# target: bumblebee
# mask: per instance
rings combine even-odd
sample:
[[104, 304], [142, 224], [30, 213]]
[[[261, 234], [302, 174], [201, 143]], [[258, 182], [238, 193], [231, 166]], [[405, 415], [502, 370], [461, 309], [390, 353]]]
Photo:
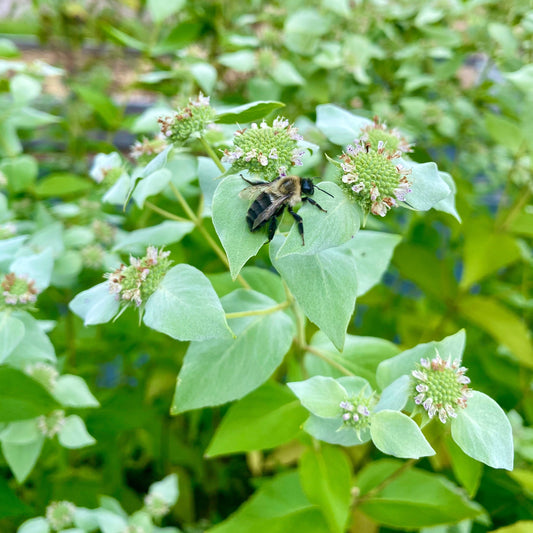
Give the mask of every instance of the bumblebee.
[[300, 202], [307, 202], [324, 212], [328, 212], [313, 199], [308, 196], [314, 195], [314, 190], [317, 189], [332, 197], [334, 196], [313, 184], [311, 179], [293, 175], [289, 176], [280, 176], [271, 182], [259, 181], [250, 181], [241, 175], [242, 179], [250, 185], [241, 191], [240, 196], [244, 198], [255, 198], [247, 212], [246, 221], [251, 232], [257, 231], [268, 223], [268, 238], [270, 242], [273, 238], [278, 224], [278, 219], [283, 213], [286, 208], [296, 222], [302, 241], [302, 245], [305, 245], [303, 224], [302, 219], [292, 208]]

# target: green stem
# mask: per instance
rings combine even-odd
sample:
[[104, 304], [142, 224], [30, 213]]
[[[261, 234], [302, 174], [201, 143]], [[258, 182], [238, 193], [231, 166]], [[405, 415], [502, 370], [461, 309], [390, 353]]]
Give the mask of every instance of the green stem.
[[310, 345], [306, 345], [301, 347], [304, 350], [320, 358], [343, 373], [348, 376], [355, 376], [355, 374], [342, 365], [320, 350]]
[[200, 141], [205, 150], [217, 166], [219, 170], [223, 173], [227, 172], [226, 171], [219, 158], [215, 151], [213, 149], [205, 139], [204, 136], [200, 137]]
[[177, 221], [184, 222], [190, 222], [188, 219], [178, 216], [174, 214], [159, 207], [151, 202], [145, 200], [144, 205], [146, 206], [150, 209], [165, 217], [166, 218]]
[[269, 308], [263, 309], [246, 311], [230, 313], [226, 313], [226, 319], [239, 318], [249, 316], [253, 316], [269, 314], [285, 309], [291, 305], [291, 301], [287, 301]]

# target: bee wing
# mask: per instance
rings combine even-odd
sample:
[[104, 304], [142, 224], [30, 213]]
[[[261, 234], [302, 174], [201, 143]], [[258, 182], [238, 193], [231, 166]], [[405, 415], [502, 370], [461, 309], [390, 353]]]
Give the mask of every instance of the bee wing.
[[263, 184], [258, 184], [249, 186], [243, 189], [239, 193], [239, 197], [248, 200], [255, 199], [260, 193], [264, 191], [271, 186], [271, 183], [267, 183]]
[[270, 195], [271, 204], [259, 214], [255, 220], [253, 225], [252, 230], [254, 230], [262, 224], [270, 219], [275, 216], [278, 209], [284, 205], [291, 195], [286, 195], [273, 198]]

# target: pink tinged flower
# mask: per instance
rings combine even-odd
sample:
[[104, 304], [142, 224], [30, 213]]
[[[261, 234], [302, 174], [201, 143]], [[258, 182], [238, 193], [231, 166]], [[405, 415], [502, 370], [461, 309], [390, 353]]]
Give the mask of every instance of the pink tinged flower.
[[252, 149], [247, 153], [244, 160], [248, 162], [257, 157], [257, 153], [256, 149]]
[[298, 141], [303, 140], [303, 136], [301, 136], [298, 132], [297, 128], [296, 128], [293, 126], [289, 126], [287, 130], [287, 133], [289, 137], [293, 140]]
[[282, 129], [288, 126], [290, 124], [289, 123], [288, 119], [281, 117], [278, 116], [273, 122], [273, 128], [280, 129]]
[[376, 185], [375, 184], [371, 186], [370, 191], [370, 197], [373, 202], [375, 202], [380, 195], [380, 193]]
[[419, 405], [423, 402], [425, 398], [425, 394], [424, 393], [420, 393], [422, 394], [417, 395], [414, 399], [415, 404]]
[[278, 159], [278, 153], [276, 148], [272, 148], [270, 151], [269, 156], [267, 156], [271, 159]]
[[342, 417], [344, 421], [346, 421], [350, 420], [351, 416], [351, 414], [349, 413], [344, 413]]
[[381, 139], [378, 143], [378, 147], [377, 150], [379, 154], [383, 153], [385, 146], [384, 142]]
[[365, 186], [363, 182], [356, 183], [358, 184], [353, 185], [351, 189], [356, 193], [359, 193], [364, 190]]
[[13, 295], [12, 295], [6, 291], [4, 292], [5, 302], [8, 304], [13, 305], [17, 304], [18, 300], [17, 296]]
[[417, 384], [416, 387], [415, 386], [417, 392], [422, 393], [427, 392], [429, 388], [426, 384]]
[[357, 409], [357, 410], [361, 415], [365, 416], [369, 416], [370, 413], [368, 408], [367, 407], [363, 405], [359, 405]]
[[430, 409], [433, 403], [433, 399], [432, 398], [428, 398], [424, 401], [423, 406], [426, 411], [428, 411]]
[[427, 375], [426, 373], [419, 370], [413, 370], [412, 373], [413, 377], [414, 377], [419, 380], [423, 381], [427, 381]]
[[263, 166], [267, 166], [269, 162], [267, 156], [263, 155], [264, 154], [259, 154], [257, 158], [258, 162]]
[[287, 176], [287, 167], [285, 166], [281, 166], [278, 168], [278, 172], [280, 177], [284, 177]]
[[463, 375], [459, 375], [457, 379], [458, 383], [460, 383], [465, 385], [470, 383], [472, 381], [468, 377]]
[[424, 368], [429, 369], [430, 367], [430, 361], [428, 359], [424, 358], [422, 358], [421, 360], [420, 358], [420, 363]]
[[268, 127], [267, 123], [263, 120], [260, 124], [260, 128], [264, 129], [267, 128], [268, 128]]
[[342, 182], [348, 184], [353, 183], [357, 180], [357, 176], [353, 174], [346, 174], [342, 176]]
[[355, 156], [357, 152], [356, 148], [352, 145], [348, 145], [346, 148], [346, 152], [351, 155], [354, 156]]
[[256, 123], [252, 123], [251, 125], [251, 129], [258, 129], [258, 125]]
[[358, 422], [360, 418], [357, 414], [353, 414], [352, 418], [354, 422]]
[[442, 423], [446, 423], [447, 419], [447, 412], [444, 408], [440, 408], [438, 411], [439, 418]]
[[388, 207], [385, 203], [381, 201], [379, 202], [375, 201], [372, 205], [371, 207], [371, 211], [374, 215], [378, 215], [382, 217], [383, 217], [387, 214]]
[[447, 413], [449, 417], [456, 418], [457, 416], [457, 414], [453, 407], [449, 404], [446, 404], [445, 408]]
[[438, 409], [436, 405], [434, 404], [433, 404], [429, 407], [428, 412], [428, 414], [429, 418], [433, 418], [437, 412]]

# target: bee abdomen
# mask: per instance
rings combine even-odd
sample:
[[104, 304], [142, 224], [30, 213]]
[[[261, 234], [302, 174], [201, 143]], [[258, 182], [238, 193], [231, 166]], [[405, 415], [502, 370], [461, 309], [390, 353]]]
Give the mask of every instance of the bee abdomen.
[[261, 228], [267, 221], [267, 220], [262, 221], [261, 223], [254, 228], [254, 224], [256, 220], [272, 203], [270, 196], [267, 194], [261, 193], [255, 200], [251, 205], [247, 213], [246, 218], [250, 231], [255, 231]]

